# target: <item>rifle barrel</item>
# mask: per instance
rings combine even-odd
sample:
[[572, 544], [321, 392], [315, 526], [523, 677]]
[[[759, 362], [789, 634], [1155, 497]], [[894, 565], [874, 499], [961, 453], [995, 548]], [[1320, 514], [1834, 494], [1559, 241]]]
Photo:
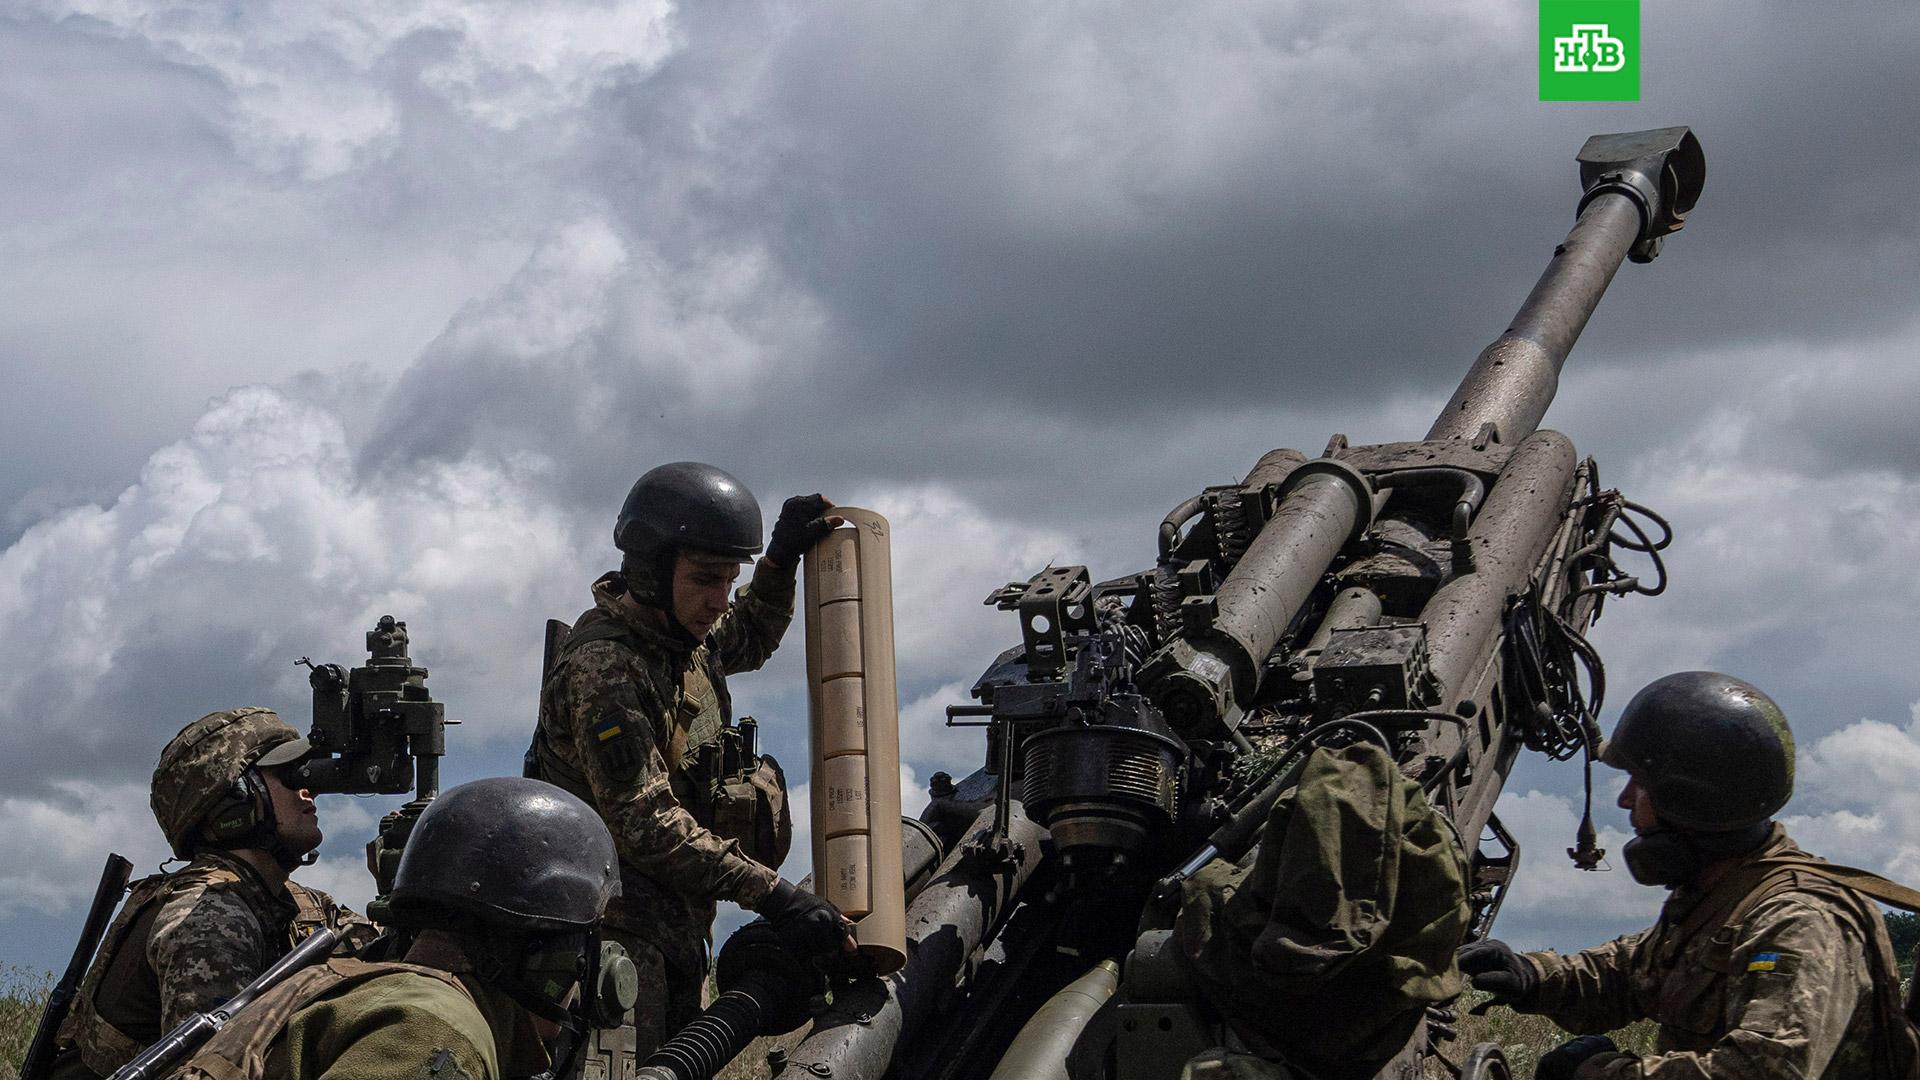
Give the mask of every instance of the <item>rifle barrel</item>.
[[55, 1052], [57, 1033], [71, 1007], [72, 1001], [129, 880], [132, 868], [131, 862], [116, 853], [110, 853], [105, 863], [79, 940], [62, 977], [51, 992], [19, 1073], [23, 1080], [40, 1080], [45, 1076]]

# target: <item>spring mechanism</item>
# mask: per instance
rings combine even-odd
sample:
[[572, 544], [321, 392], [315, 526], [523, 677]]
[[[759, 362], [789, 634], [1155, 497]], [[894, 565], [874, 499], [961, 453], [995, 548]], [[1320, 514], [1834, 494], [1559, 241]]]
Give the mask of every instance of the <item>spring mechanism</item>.
[[1174, 638], [1180, 631], [1180, 608], [1183, 598], [1179, 581], [1170, 566], [1163, 565], [1154, 571], [1151, 587], [1154, 615], [1155, 645], [1161, 645]]
[[1246, 506], [1242, 493], [1236, 490], [1221, 491], [1210, 500], [1209, 515], [1212, 521], [1219, 560], [1224, 567], [1231, 568], [1244, 555], [1252, 539], [1252, 531], [1247, 520]]

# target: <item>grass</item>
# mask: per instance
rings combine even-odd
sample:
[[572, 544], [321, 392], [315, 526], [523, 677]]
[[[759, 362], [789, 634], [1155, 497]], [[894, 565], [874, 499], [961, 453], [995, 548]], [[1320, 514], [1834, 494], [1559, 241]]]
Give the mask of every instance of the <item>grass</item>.
[[18, 1070], [31, 1042], [47, 996], [52, 989], [53, 979], [50, 973], [20, 966], [0, 964], [0, 1080], [18, 1080]]
[[[1468, 1009], [1487, 999], [1487, 995], [1471, 990], [1461, 1001], [1460, 1041], [1466, 1048], [1486, 1041], [1501, 1045], [1516, 1080], [1531, 1078], [1540, 1057], [1573, 1036], [1543, 1017], [1519, 1013], [1503, 1007], [1494, 1007], [1481, 1016], [1468, 1015]], [[1651, 1054], [1657, 1028], [1651, 1021], [1642, 1021], [1610, 1034], [1616, 1044], [1627, 1052]]]

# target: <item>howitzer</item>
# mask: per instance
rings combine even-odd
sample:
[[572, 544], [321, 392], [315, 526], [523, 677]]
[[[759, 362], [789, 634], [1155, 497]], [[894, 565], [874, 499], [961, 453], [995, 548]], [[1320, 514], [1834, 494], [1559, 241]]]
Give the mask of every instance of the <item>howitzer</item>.
[[[1185, 879], [1237, 861], [1242, 869], [1276, 855], [1256, 847], [1269, 814], [1317, 763], [1347, 751], [1384, 760], [1408, 806], [1447, 827], [1462, 937], [1486, 934], [1518, 864], [1518, 847], [1493, 810], [1516, 756], [1528, 747], [1557, 759], [1594, 755], [1604, 677], [1583, 635], [1608, 596], [1663, 591], [1666, 524], [1609, 489], [1564, 435], [1539, 428], [1566, 358], [1622, 260], [1650, 261], [1691, 210], [1704, 183], [1704, 155], [1685, 127], [1593, 137], [1581, 148], [1578, 218], [1508, 328], [1481, 353], [1422, 440], [1355, 447], [1336, 434], [1316, 460], [1290, 449], [1266, 453], [1240, 483], [1211, 487], [1182, 502], [1158, 525], [1159, 560], [1144, 571], [1098, 582], [1081, 566], [1057, 566], [993, 592], [987, 602], [1017, 614], [1022, 641], [995, 660], [948, 722], [987, 729], [985, 767], [958, 784], [937, 783], [923, 820], [949, 830], [944, 871], [968, 881], [961, 891], [923, 893], [909, 910], [907, 967], [869, 988], [840, 992], [782, 1068], [838, 1078], [1048, 1076], [1088, 1080], [1167, 1080], [1196, 1052], [1224, 1044], [1254, 1053], [1276, 1076], [1418, 1076], [1433, 1056], [1459, 1076], [1505, 1075], [1496, 1047], [1459, 1047], [1444, 999], [1390, 1019], [1391, 1045], [1371, 1046], [1364, 1071], [1298, 1059], [1200, 994], [1172, 930], [1190, 902]], [[1333, 1006], [1266, 1019], [1317, 1035], [1359, 1022]], [[1589, 816], [1568, 854], [1587, 869], [1600, 863]], [[1645, 556], [1654, 572], [1646, 582], [1621, 567], [1623, 551]], [[1112, 960], [1124, 973], [1107, 998]]]

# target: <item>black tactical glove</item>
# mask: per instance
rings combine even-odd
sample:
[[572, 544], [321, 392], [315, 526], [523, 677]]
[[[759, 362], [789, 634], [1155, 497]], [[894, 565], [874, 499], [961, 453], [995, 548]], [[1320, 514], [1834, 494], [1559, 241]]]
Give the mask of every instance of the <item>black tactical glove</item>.
[[1542, 1056], [1537, 1065], [1534, 1075], [1537, 1080], [1572, 1080], [1582, 1063], [1600, 1054], [1619, 1051], [1616, 1045], [1607, 1035], [1585, 1035], [1569, 1041]]
[[835, 526], [825, 515], [833, 504], [821, 495], [817, 494], [790, 497], [784, 503], [765, 553], [767, 560], [783, 568], [797, 567], [802, 554], [832, 531]]
[[856, 948], [847, 930], [850, 924], [832, 903], [798, 888], [782, 878], [754, 910], [767, 919], [783, 947], [806, 959], [831, 958]]
[[1492, 1003], [1507, 1005], [1524, 1005], [1538, 989], [1539, 975], [1533, 963], [1498, 939], [1488, 939], [1461, 946], [1456, 957], [1461, 971], [1469, 977], [1474, 988], [1494, 995]]

